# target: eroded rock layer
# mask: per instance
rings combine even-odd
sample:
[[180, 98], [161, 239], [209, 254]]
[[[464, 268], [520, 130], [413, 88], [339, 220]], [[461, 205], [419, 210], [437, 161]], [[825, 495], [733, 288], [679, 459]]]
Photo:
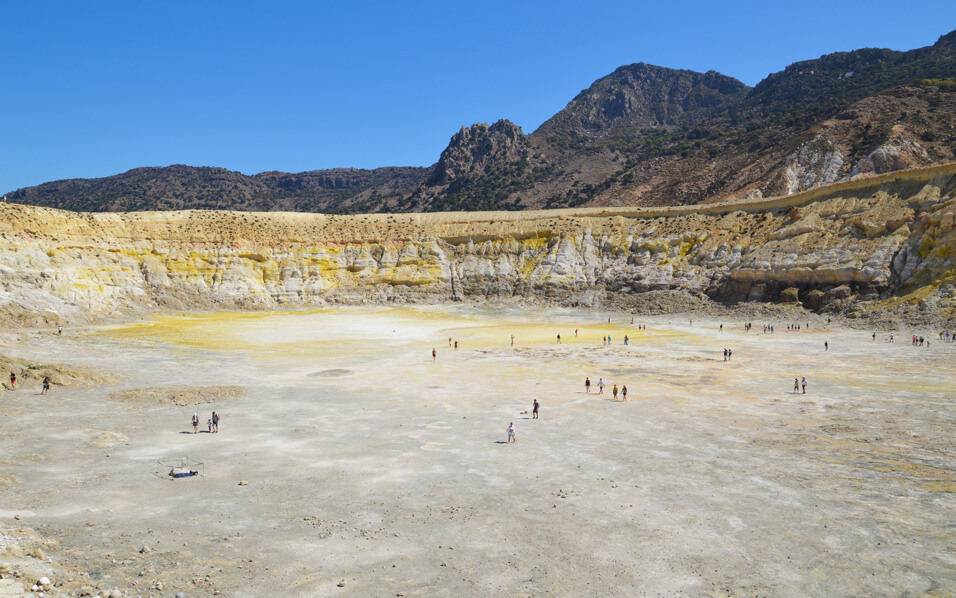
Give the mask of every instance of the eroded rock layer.
[[9, 321], [36, 325], [170, 309], [264, 308], [320, 305], [329, 302], [432, 302], [513, 298], [585, 305], [612, 303], [649, 291], [670, 291], [727, 303], [756, 301], [795, 302], [810, 308], [838, 311], [905, 304], [936, 313], [956, 307], [954, 248], [956, 244], [956, 164], [845, 182], [784, 198], [661, 209], [602, 208], [523, 212], [339, 215], [202, 211], [118, 213], [79, 213], [15, 204], [0, 204], [0, 308]]

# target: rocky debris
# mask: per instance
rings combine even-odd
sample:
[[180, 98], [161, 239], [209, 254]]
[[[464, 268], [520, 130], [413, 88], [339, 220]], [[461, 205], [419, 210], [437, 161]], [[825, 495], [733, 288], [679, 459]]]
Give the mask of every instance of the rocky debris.
[[53, 588], [53, 583], [48, 576], [41, 577], [31, 586], [30, 591], [35, 592], [50, 592]]

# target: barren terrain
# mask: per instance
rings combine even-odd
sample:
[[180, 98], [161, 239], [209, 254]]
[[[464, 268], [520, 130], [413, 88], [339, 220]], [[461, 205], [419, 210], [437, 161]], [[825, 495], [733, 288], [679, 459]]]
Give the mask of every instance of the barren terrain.
[[[139, 323], [80, 331], [5, 333], [3, 352], [19, 359], [55, 363], [121, 376], [121, 381], [94, 388], [57, 385], [43, 397], [36, 379], [0, 396], [0, 568], [1, 597], [46, 575], [54, 584], [45, 595], [88, 595], [197, 596], [532, 596], [739, 595], [944, 596], [956, 593], [956, 456], [951, 382], [956, 371], [956, 346], [938, 339], [938, 331], [901, 329], [877, 334], [836, 328], [823, 317], [796, 311], [799, 333], [778, 318], [772, 335], [738, 321], [704, 321], [676, 315], [647, 318], [626, 313], [560, 309], [464, 307], [342, 308], [307, 312], [160, 316]], [[171, 481], [167, 469], [185, 458], [201, 475]], [[223, 415], [218, 435], [204, 431], [212, 410]], [[628, 402], [611, 400], [613, 384], [628, 385]], [[807, 395], [791, 392], [795, 376], [808, 378]], [[514, 421], [518, 442], [505, 445], [505, 427]], [[930, 346], [911, 346], [912, 333], [932, 339]], [[542, 403], [540, 420], [529, 419], [533, 399]], [[192, 412], [201, 415], [201, 434], [192, 434]], [[599, 377], [610, 385], [598, 395]]]

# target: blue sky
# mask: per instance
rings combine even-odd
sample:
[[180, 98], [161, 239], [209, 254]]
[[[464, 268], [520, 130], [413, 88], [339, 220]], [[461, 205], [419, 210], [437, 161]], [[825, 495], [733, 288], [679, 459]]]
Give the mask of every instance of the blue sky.
[[0, 192], [53, 180], [109, 176], [137, 167], [176, 164], [218, 166], [251, 174], [269, 170], [293, 172], [335, 167], [424, 166], [434, 163], [452, 135], [463, 125], [508, 118], [530, 133], [585, 88], [620, 65], [640, 62], [701, 71], [716, 70], [751, 85], [793, 62], [860, 47], [884, 47], [903, 50], [929, 45], [956, 26], [956, 10], [951, 1], [798, 2], [532, 2], [487, 0], [483, 2], [273, 2], [229, 1], [101, 2], [0, 0], [2, 55], [0, 75]]

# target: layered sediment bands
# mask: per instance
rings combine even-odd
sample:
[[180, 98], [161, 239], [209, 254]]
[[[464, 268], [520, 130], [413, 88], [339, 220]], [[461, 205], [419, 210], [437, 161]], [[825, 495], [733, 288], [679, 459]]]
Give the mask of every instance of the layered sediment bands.
[[880, 306], [919, 302], [925, 310], [956, 306], [956, 263], [952, 254], [956, 241], [956, 164], [846, 182], [783, 198], [660, 209], [601, 208], [527, 212], [446, 213], [333, 216], [315, 214], [196, 211], [123, 213], [77, 213], [17, 204], [0, 204], [0, 311], [24, 323], [46, 323], [168, 309], [260, 308], [316, 305], [328, 302], [413, 302], [514, 297], [590, 305], [650, 291], [677, 291], [724, 302], [759, 301], [800, 302], [813, 309], [842, 310], [868, 300]]

